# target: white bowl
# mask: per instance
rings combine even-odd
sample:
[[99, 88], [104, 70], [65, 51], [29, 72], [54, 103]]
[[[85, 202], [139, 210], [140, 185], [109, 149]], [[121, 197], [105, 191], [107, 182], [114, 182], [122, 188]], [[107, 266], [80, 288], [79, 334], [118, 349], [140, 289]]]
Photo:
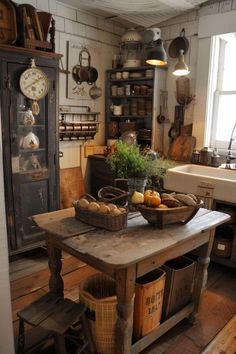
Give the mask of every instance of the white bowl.
[[126, 67], [139, 67], [141, 65], [141, 61], [137, 59], [127, 59], [124, 64], [123, 66]]

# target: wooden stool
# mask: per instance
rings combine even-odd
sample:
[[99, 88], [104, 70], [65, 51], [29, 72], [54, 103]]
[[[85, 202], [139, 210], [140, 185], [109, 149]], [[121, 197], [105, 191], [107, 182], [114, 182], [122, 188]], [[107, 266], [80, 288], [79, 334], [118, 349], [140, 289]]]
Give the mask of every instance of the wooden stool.
[[[21, 354], [25, 353], [25, 337], [24, 322], [34, 327], [38, 326], [48, 331], [49, 335], [54, 336], [56, 354], [66, 354], [65, 338], [67, 337], [78, 344], [80, 344], [80, 348], [77, 349], [76, 354], [83, 353], [85, 348], [91, 353], [95, 353], [89, 326], [85, 313], [85, 305], [78, 303], [78, 304], [69, 299], [66, 299], [56, 294], [48, 293], [31, 304], [18, 312], [17, 314], [19, 318], [19, 330], [17, 354]], [[82, 338], [76, 335], [69, 335], [67, 331], [77, 325], [80, 325], [82, 330]]]

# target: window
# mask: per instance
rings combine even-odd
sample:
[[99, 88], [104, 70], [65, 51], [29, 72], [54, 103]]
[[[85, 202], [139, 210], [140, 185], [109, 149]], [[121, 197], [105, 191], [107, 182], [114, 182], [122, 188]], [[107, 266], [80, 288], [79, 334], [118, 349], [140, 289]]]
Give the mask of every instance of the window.
[[[207, 126], [206, 139], [207, 145], [218, 148], [220, 150], [224, 150], [228, 148], [233, 128], [236, 122], [236, 33], [232, 33], [228, 34], [213, 36], [212, 55], [210, 68], [209, 89]], [[236, 149], [236, 138], [233, 143], [232, 148]]]

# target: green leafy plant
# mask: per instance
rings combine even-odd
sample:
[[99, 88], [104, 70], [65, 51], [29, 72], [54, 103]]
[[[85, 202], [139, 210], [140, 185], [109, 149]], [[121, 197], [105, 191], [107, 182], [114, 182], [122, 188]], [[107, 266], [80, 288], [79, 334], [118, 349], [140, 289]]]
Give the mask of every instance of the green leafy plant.
[[122, 142], [123, 141], [118, 141], [116, 145], [116, 149], [114, 153], [107, 157], [107, 162], [115, 173], [115, 175], [119, 178], [142, 177], [147, 177], [148, 166], [151, 160], [141, 154], [139, 148], [136, 146], [129, 146]]
[[122, 142], [123, 141], [118, 141], [116, 145], [116, 149], [114, 153], [107, 157], [107, 162], [118, 178], [133, 178], [131, 177], [140, 178], [151, 178], [156, 177], [159, 179], [163, 179], [166, 173], [167, 169], [175, 165], [170, 161], [162, 158], [157, 158], [156, 160], [152, 160], [148, 155], [141, 154], [138, 146], [129, 146]]
[[157, 189], [163, 189], [163, 181], [168, 169], [173, 167], [176, 165], [173, 161], [166, 159], [162, 157], [157, 157], [157, 159], [153, 160], [151, 164], [147, 167], [149, 168], [148, 175], [149, 179], [148, 180], [147, 187], [149, 187]]

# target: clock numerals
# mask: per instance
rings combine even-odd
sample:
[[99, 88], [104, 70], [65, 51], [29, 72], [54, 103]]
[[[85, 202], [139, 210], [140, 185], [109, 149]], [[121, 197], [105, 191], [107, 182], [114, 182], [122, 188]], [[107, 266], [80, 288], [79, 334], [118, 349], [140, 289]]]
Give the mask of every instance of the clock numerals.
[[47, 95], [49, 87], [49, 84], [48, 79], [45, 73], [40, 69], [38, 69], [35, 65], [30, 68], [26, 70], [21, 74], [20, 81], [20, 87], [23, 94], [28, 98], [36, 101], [41, 99]]

